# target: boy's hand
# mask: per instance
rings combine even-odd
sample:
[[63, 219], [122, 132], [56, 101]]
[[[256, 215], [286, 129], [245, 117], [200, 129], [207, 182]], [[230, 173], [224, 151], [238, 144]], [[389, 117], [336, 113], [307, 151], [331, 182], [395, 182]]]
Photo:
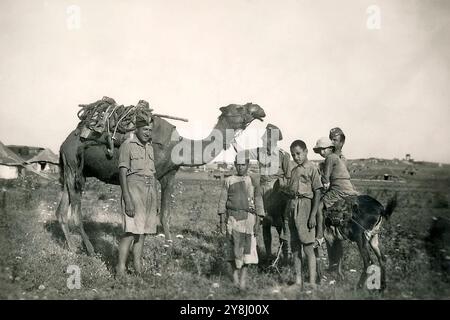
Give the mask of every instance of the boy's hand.
[[310, 217], [308, 220], [308, 228], [311, 229], [315, 228], [316, 224], [316, 218], [314, 217]]
[[261, 218], [257, 216], [255, 220], [255, 224], [253, 230], [255, 238], [256, 237], [259, 235], [260, 228], [261, 224]]
[[125, 214], [130, 217], [133, 218], [135, 215], [135, 208], [133, 203], [131, 202], [133, 201], [125, 201]]

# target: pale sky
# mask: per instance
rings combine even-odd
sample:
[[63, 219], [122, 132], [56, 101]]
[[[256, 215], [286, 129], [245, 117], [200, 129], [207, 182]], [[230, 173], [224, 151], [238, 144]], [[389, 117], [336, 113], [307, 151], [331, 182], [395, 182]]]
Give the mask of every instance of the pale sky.
[[[328, 134], [330, 128], [340, 126], [348, 137], [343, 151], [348, 158], [402, 158], [409, 152], [414, 159], [450, 163], [449, 129], [450, 109], [450, 1], [411, 0], [297, 1], [218, 0], [162, 1], [61, 1], [1, 0], [0, 5], [0, 141], [6, 144], [18, 144], [49, 147], [57, 153], [60, 145], [77, 123], [78, 104], [90, 103], [106, 95], [125, 105], [135, 104], [141, 99], [148, 100], [156, 112], [188, 118], [188, 123], [172, 121], [186, 137], [195, 138], [202, 134], [200, 128], [212, 128], [219, 113], [219, 107], [234, 103], [256, 102], [266, 110], [266, 122], [251, 124], [252, 129], [263, 128], [269, 122], [281, 127], [284, 137], [281, 146], [287, 150], [294, 139], [302, 139], [310, 146], [310, 159], [318, 159], [311, 150], [317, 139]], [[379, 29], [370, 29], [373, 13], [366, 10], [374, 4], [380, 11]], [[71, 4], [80, 8], [78, 17]]]

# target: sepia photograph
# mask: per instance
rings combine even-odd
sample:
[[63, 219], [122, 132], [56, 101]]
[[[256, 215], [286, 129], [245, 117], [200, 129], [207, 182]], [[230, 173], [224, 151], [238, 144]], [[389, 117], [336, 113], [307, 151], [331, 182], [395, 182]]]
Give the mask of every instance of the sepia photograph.
[[0, 300], [114, 300], [179, 301], [167, 313], [181, 317], [264, 316], [282, 314], [269, 306], [273, 301], [348, 300], [450, 300], [450, 36], [450, 2], [445, 0], [280, 0], [131, 0], [17, 0], [0, 1]]

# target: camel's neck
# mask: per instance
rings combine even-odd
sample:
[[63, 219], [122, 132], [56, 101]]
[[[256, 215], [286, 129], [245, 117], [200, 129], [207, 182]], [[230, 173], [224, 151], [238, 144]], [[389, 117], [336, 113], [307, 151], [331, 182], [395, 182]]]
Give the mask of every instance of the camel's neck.
[[[210, 162], [221, 153], [220, 152], [229, 147], [237, 131], [233, 131], [225, 120], [219, 118], [219, 120], [209, 135], [205, 138], [201, 140], [195, 140], [184, 138], [178, 143], [175, 154], [180, 155], [178, 162], [183, 166], [196, 166], [205, 164]], [[182, 148], [182, 152], [177, 152]]]

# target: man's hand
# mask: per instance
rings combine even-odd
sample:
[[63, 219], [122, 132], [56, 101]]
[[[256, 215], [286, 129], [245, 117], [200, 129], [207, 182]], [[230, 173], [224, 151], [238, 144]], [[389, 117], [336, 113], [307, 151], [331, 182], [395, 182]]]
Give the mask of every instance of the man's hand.
[[310, 217], [308, 220], [308, 228], [311, 229], [315, 228], [316, 224], [316, 217], [314, 216], [315, 217]]
[[129, 201], [125, 201], [125, 214], [130, 217], [133, 218], [135, 215], [135, 209], [134, 205], [131, 200], [127, 200]]

